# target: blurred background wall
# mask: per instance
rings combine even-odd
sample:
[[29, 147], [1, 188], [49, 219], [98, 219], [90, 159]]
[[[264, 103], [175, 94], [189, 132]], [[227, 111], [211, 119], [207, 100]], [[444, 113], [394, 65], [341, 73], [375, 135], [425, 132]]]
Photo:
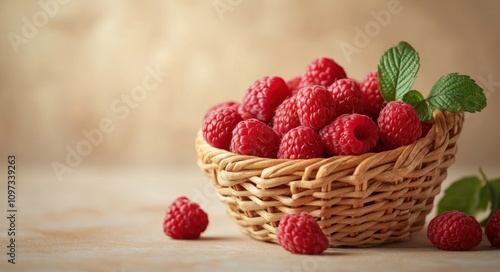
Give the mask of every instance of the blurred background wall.
[[349, 76], [360, 80], [370, 71], [375, 70], [381, 53], [402, 40], [408, 41], [420, 53], [421, 67], [414, 87], [426, 94], [440, 76], [452, 72], [470, 75], [485, 89], [489, 100], [487, 110], [468, 117], [460, 142], [457, 164], [475, 167], [499, 164], [500, 154], [498, 118], [500, 114], [500, 16], [500, 1], [491, 0], [473, 1], [457, 0], [303, 1], [218, 0], [196, 1], [100, 1], [41, 0], [37, 1], [0, 1], [0, 104], [0, 150], [3, 159], [9, 153], [15, 153], [23, 164], [51, 168], [53, 162], [64, 163], [70, 151], [79, 149], [84, 155], [80, 164], [137, 165], [195, 164], [194, 140], [205, 111], [216, 103], [228, 100], [240, 100], [248, 86], [255, 80], [266, 75], [278, 75], [287, 79], [301, 74], [308, 63], [315, 58], [324, 56], [333, 58], [344, 67]]

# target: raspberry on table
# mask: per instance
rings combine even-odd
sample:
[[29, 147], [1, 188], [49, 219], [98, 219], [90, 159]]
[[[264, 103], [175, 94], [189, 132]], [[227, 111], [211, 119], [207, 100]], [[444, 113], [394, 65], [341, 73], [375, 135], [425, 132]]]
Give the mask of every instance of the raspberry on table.
[[285, 134], [282, 137], [277, 156], [278, 158], [289, 159], [305, 159], [323, 157], [324, 149], [320, 137], [316, 131], [309, 127], [304, 126], [300, 126], [292, 129]]
[[334, 82], [339, 79], [346, 78], [346, 74], [343, 68], [332, 59], [323, 57], [313, 60], [307, 67], [305, 72], [302, 76], [300, 86], [303, 87], [314, 85], [319, 85], [324, 87], [328, 87]]
[[297, 94], [297, 114], [302, 125], [312, 127], [315, 131], [320, 129], [329, 123], [336, 117], [335, 108], [335, 103], [332, 97], [326, 88], [318, 85], [303, 87]]
[[249, 155], [267, 158], [276, 158], [277, 153], [279, 146], [280, 138], [273, 129], [257, 119], [252, 118], [239, 122], [233, 130], [233, 135], [230, 146], [230, 151], [242, 155]]
[[418, 115], [414, 108], [409, 104], [399, 101], [391, 101], [382, 109], [378, 118], [378, 124], [380, 131], [380, 138], [383, 144], [393, 149], [402, 146], [410, 144], [414, 142], [422, 136], [422, 126]]
[[233, 101], [224, 101], [226, 102], [222, 102], [215, 105], [210, 108], [209, 109], [204, 116], [204, 120], [213, 112], [221, 108], [223, 108], [227, 107], [232, 108], [238, 110], [238, 109], [241, 104], [241, 103]]
[[462, 212], [455, 210], [445, 212], [435, 217], [428, 223], [427, 236], [431, 243], [436, 247], [443, 250], [458, 251], [464, 251], [472, 249], [478, 245], [479, 245], [482, 239], [482, 230], [480, 225], [476, 219], [472, 216], [469, 216]]
[[305, 212], [300, 212], [302, 213], [288, 214], [283, 216], [279, 223], [277, 236], [277, 240], [280, 245], [288, 251], [293, 253], [300, 254], [319, 255], [329, 247], [329, 243], [328, 239], [324, 234], [315, 219], [309, 214]]
[[164, 233], [168, 236], [174, 239], [198, 239], [201, 233], [205, 231], [209, 222], [207, 214], [200, 208], [198, 204], [190, 201], [185, 196], [181, 196], [174, 201], [167, 209], [163, 224]]
[[374, 71], [365, 76], [363, 80], [360, 85], [364, 98], [363, 103], [364, 101], [364, 113], [369, 116], [375, 119], [377, 118], [384, 105], [384, 99], [379, 89], [378, 80], [378, 72]]
[[291, 96], [283, 101], [277, 108], [275, 114], [273, 118], [272, 126], [276, 133], [280, 136], [286, 133], [291, 129], [297, 127], [301, 124], [299, 118], [297, 114], [297, 109], [296, 96]]
[[379, 138], [379, 130], [376, 123], [368, 116], [360, 114], [343, 114], [319, 131], [319, 134], [326, 150], [329, 155], [358, 155], [368, 152], [377, 146]]
[[485, 233], [489, 242], [490, 242], [491, 246], [498, 247], [500, 247], [500, 210], [497, 210], [489, 219], [485, 228]]
[[231, 107], [221, 107], [211, 112], [209, 116], [204, 120], [202, 127], [202, 134], [204, 138], [208, 143], [214, 147], [229, 150], [233, 130], [239, 122], [243, 120], [243, 119], [237, 111], [237, 110]]
[[273, 118], [275, 110], [290, 94], [288, 87], [282, 78], [274, 76], [266, 76], [254, 82], [247, 90], [243, 98], [242, 107], [241, 112], [249, 112], [251, 115], [265, 123], [269, 123]]
[[334, 82], [328, 89], [328, 90], [334, 99], [335, 103], [335, 107], [337, 116], [344, 114], [348, 114], [355, 113], [364, 114], [364, 96], [358, 84], [354, 80], [345, 78], [347, 79], [340, 79]]

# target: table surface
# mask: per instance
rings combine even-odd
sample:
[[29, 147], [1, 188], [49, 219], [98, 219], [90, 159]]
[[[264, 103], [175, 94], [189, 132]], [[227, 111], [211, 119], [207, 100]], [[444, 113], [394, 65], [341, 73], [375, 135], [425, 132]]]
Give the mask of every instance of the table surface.
[[[369, 248], [329, 248], [322, 256], [308, 256], [291, 254], [275, 244], [254, 240], [241, 233], [235, 223], [226, 215], [224, 207], [218, 200], [206, 179], [195, 166], [117, 168], [80, 166], [64, 176], [63, 182], [59, 182], [50, 168], [32, 168], [20, 170], [17, 177], [16, 254], [16, 265], [7, 263], [8, 223], [4, 215], [0, 227], [1, 254], [0, 271], [107, 271], [111, 272], [140, 271], [324, 271], [461, 271], [496, 271], [500, 265], [500, 250], [491, 247], [485, 237], [480, 245], [470, 252], [452, 252], [439, 250], [433, 247], [426, 238], [425, 230], [414, 234], [409, 241], [395, 243]], [[171, 239], [163, 234], [162, 221], [167, 206], [179, 195], [185, 195], [197, 201], [209, 213], [210, 224], [200, 240], [187, 241]], [[457, 168], [453, 168], [447, 181], [464, 174]], [[0, 196], [6, 197], [6, 186], [2, 186]], [[7, 211], [7, 204], [2, 202], [2, 209]]]

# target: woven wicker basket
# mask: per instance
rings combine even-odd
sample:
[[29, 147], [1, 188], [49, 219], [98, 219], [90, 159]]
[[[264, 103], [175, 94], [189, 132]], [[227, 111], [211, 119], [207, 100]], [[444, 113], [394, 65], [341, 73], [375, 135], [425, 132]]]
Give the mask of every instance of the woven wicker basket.
[[453, 114], [446, 112], [434, 111], [435, 124], [425, 137], [410, 145], [378, 153], [371, 153], [355, 156], [337, 156], [326, 158], [300, 160], [270, 159], [240, 155], [212, 147], [204, 141], [200, 131], [197, 136], [196, 145], [199, 166], [208, 177], [215, 188], [220, 199], [227, 207], [228, 214], [239, 226], [242, 232], [258, 240], [276, 242], [277, 225], [284, 214], [303, 212], [307, 212], [317, 219], [318, 223], [329, 240], [331, 247], [343, 246], [364, 247], [374, 246], [385, 243], [410, 239], [411, 234], [422, 229], [425, 223], [425, 219], [433, 207], [434, 198], [441, 190], [440, 186], [447, 174], [447, 168], [453, 164], [457, 146], [457, 142], [463, 123], [464, 114]]

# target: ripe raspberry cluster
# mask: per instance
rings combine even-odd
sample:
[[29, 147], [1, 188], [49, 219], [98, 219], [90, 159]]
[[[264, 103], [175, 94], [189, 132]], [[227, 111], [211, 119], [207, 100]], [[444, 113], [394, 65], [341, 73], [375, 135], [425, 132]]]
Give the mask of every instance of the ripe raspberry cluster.
[[[469, 216], [462, 212], [455, 210], [447, 211], [433, 218], [429, 223], [427, 231], [427, 236], [431, 243], [436, 247], [443, 250], [458, 251], [464, 251], [473, 249], [481, 243], [482, 239], [482, 229], [475, 217]], [[500, 210], [497, 210], [488, 221], [484, 232], [492, 247], [500, 247]]]
[[[267, 158], [300, 159], [319, 158], [340, 155], [357, 155], [369, 152], [376, 152], [396, 148], [413, 143], [423, 135], [423, 125], [417, 113], [411, 105], [400, 101], [385, 102], [379, 88], [377, 72], [371, 72], [360, 82], [348, 77], [344, 69], [331, 58], [319, 58], [312, 61], [306, 68], [302, 76], [295, 77], [287, 81], [277, 76], [266, 76], [255, 81], [247, 90], [241, 102], [228, 101], [212, 106], [205, 115], [202, 127], [203, 137], [210, 145], [242, 155], [250, 155]], [[424, 127], [432, 126], [432, 122], [427, 122]]]

